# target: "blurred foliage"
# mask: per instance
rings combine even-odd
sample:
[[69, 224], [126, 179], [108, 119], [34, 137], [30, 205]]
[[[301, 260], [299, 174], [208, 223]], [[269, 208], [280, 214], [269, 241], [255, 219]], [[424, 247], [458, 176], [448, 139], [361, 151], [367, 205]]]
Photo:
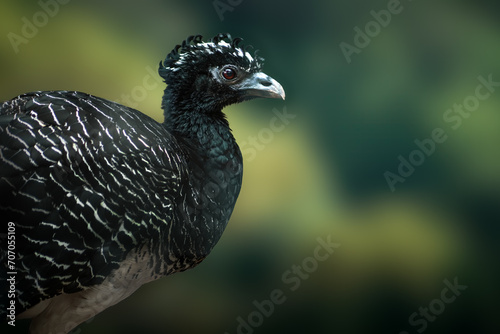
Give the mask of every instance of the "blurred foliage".
[[[245, 161], [244, 185], [230, 224], [213, 253], [199, 268], [148, 284], [125, 301], [97, 316], [76, 330], [80, 333], [237, 333], [238, 317], [246, 319], [256, 310], [253, 301], [267, 300], [274, 289], [283, 289], [286, 299], [253, 333], [416, 333], [420, 327], [409, 324], [410, 315], [440, 297], [446, 278], [469, 287], [433, 321], [429, 321], [425, 333], [500, 333], [497, 319], [500, 275], [498, 263], [500, 225], [500, 88], [454, 131], [442, 120], [445, 111], [475, 92], [478, 75], [500, 81], [500, 5], [494, 1], [401, 1], [402, 10], [348, 64], [339, 46], [342, 41], [353, 45], [354, 27], [364, 28], [373, 18], [369, 11], [386, 9], [389, 1], [218, 1], [233, 4], [221, 21], [212, 1], [68, 1], [15, 53], [7, 34], [22, 34], [23, 17], [30, 21], [42, 8], [39, 1], [2, 1], [0, 5], [0, 60], [2, 65], [0, 100], [6, 100], [26, 91], [62, 89], [83, 91], [115, 101], [135, 90], [174, 46], [193, 33], [208, 36], [227, 31], [260, 49], [260, 54], [267, 59], [265, 71], [282, 83], [287, 93], [287, 101], [253, 101], [225, 109], [240, 146], [268, 126], [275, 108], [297, 116], [260, 149], [251, 161]], [[429, 138], [434, 128], [445, 128], [448, 138], [392, 193], [383, 174], [387, 171], [397, 173], [400, 155], [407, 158], [416, 148], [414, 141]], [[311, 256], [319, 238], [329, 237], [342, 245], [293, 291], [282, 279], [283, 273]], [[161, 121], [162, 117], [160, 106], [163, 84], [134, 101], [134, 107]], [[25, 333], [28, 323], [20, 320], [15, 330], [2, 324], [2, 332]]]

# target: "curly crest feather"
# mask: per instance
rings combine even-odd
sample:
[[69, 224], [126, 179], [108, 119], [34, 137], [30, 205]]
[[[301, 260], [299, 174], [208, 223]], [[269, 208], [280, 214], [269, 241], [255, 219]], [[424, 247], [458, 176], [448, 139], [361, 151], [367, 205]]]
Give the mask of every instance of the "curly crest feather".
[[248, 50], [253, 49], [252, 45], [243, 45], [243, 39], [238, 37], [233, 39], [230, 34], [225, 34], [219, 33], [207, 42], [204, 42], [201, 35], [196, 35], [190, 36], [180, 44], [175, 46], [173, 50], [169, 53], [164, 61], [160, 62], [159, 71], [160, 75], [167, 80], [172, 74], [182, 68], [183, 64], [195, 63], [203, 63], [215, 65], [232, 62], [237, 62], [243, 67], [252, 72], [261, 70], [264, 59], [257, 55], [258, 50], [254, 51], [253, 57]]

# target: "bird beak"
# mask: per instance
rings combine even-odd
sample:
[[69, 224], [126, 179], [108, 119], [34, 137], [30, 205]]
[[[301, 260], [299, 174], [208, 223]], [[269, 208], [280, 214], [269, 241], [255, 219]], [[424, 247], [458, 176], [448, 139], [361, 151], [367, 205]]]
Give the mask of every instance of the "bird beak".
[[250, 76], [242, 81], [238, 86], [238, 90], [242, 91], [245, 97], [249, 97], [278, 98], [285, 100], [285, 92], [281, 84], [266, 74], [261, 72], [257, 72], [259, 73], [254, 73]]

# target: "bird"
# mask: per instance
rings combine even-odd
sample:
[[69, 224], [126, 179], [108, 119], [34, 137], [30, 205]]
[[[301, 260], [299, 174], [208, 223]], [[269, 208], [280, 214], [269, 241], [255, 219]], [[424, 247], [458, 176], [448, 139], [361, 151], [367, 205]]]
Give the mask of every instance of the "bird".
[[[164, 121], [158, 122], [137, 110], [103, 98], [76, 91], [38, 91], [23, 94], [0, 104], [0, 217], [4, 226], [12, 226], [16, 257], [12, 263], [8, 261], [6, 234], [0, 236], [0, 272], [3, 282], [15, 275], [15, 289], [12, 296], [7, 296], [8, 287], [1, 290], [0, 317], [6, 320], [31, 318], [30, 334], [67, 333], [100, 312], [126, 298], [144, 284], [163, 277], [195, 267], [208, 256], [220, 238], [231, 216], [242, 185], [243, 159], [223, 110], [227, 106], [256, 98], [285, 99], [285, 91], [280, 83], [262, 71], [263, 58], [240, 38], [221, 33], [205, 41], [201, 35], [190, 36], [174, 48], [159, 65], [158, 73], [166, 84], [161, 103]], [[13, 295], [15, 299], [15, 310], [6, 311]]]

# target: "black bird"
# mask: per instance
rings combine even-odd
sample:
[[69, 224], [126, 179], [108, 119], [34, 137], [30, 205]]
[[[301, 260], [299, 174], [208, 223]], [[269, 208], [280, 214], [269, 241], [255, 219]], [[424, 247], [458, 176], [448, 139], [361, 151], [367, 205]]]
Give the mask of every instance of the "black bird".
[[209, 254], [223, 233], [233, 210], [242, 182], [242, 157], [222, 110], [225, 106], [258, 97], [285, 98], [284, 90], [279, 83], [261, 71], [263, 59], [249, 53], [238, 38], [233, 39], [227, 34], [220, 34], [205, 43], [200, 36], [191, 36], [173, 50], [160, 65], [159, 73], [167, 85], [163, 97], [164, 123], [159, 123], [134, 109], [84, 93], [71, 91], [48, 91], [23, 94], [0, 105], [0, 218], [3, 226], [14, 224], [16, 258], [8, 266], [6, 234], [1, 236], [0, 271], [3, 285], [15, 271], [15, 310], [6, 312], [11, 298], [6, 296], [10, 286], [1, 287], [0, 317], [9, 321], [16, 313], [18, 318], [32, 318], [30, 333], [65, 333], [103, 310], [127, 297], [143, 284], [167, 275], [194, 267]]

